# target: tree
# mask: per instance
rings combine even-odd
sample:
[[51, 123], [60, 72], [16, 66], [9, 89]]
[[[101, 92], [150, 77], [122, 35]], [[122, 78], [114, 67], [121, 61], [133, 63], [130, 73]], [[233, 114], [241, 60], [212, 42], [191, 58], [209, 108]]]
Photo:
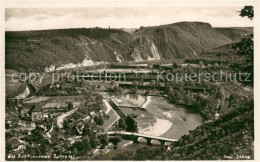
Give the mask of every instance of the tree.
[[113, 81], [111, 81], [111, 85], [114, 85], [116, 83]]
[[168, 81], [166, 81], [165, 86], [164, 93], [168, 93], [170, 89], [170, 85]]
[[253, 33], [247, 33], [249, 34], [245, 34], [245, 35], [241, 40], [241, 41], [235, 44], [234, 48], [236, 48], [237, 52], [238, 55], [241, 56], [245, 56], [245, 61], [251, 63], [253, 60]]
[[150, 91], [148, 90], [145, 91], [145, 96], [148, 96], [150, 93]]
[[140, 81], [139, 80], [139, 85], [143, 85], [144, 83], [144, 76], [142, 74]]
[[73, 105], [72, 102], [69, 102], [68, 104], [68, 108], [69, 110], [73, 109]]
[[225, 96], [225, 92], [223, 86], [222, 86], [220, 87], [219, 87], [216, 94], [216, 98], [221, 99], [223, 99]]
[[95, 123], [98, 125], [102, 126], [104, 122], [104, 120], [102, 116], [95, 116], [94, 119]]
[[10, 128], [10, 124], [6, 122], [5, 125], [5, 129], [9, 129]]
[[82, 133], [83, 136], [88, 135], [92, 134], [91, 133], [91, 131], [89, 125], [86, 123], [84, 126]]
[[134, 81], [133, 83], [132, 81], [132, 84], [135, 88], [138, 84], [138, 81]]
[[107, 134], [103, 134], [99, 136], [100, 142], [102, 145], [106, 146], [108, 143], [108, 138]]
[[114, 160], [132, 160], [133, 152], [131, 151], [127, 151], [125, 152], [124, 152], [120, 154], [119, 154], [112, 159]]
[[178, 68], [178, 64], [175, 62], [173, 62], [173, 66], [174, 68]]
[[123, 89], [122, 88], [118, 86], [114, 86], [114, 92], [119, 93], [117, 94], [121, 94], [123, 91]]
[[121, 140], [122, 139], [118, 136], [113, 137], [109, 138], [109, 142], [114, 143], [112, 144], [117, 145]]
[[150, 86], [153, 86], [153, 89], [155, 89], [156, 82], [154, 81], [156, 80], [152, 80], [150, 83]]
[[[249, 34], [245, 34], [245, 35], [241, 40], [241, 41], [237, 43], [232, 46], [235, 50], [236, 48], [237, 55], [245, 57], [245, 59], [244, 63], [241, 64], [244, 65], [244, 66], [242, 70], [247, 73], [251, 74], [249, 80], [250, 80], [249, 84], [253, 84], [253, 71], [254, 53], [254, 46], [253, 48], [254, 43], [253, 39], [254, 37], [253, 33], [247, 33]], [[245, 17], [245, 16], [252, 20], [254, 16], [254, 11], [253, 6], [245, 6], [240, 12], [240, 16]]]
[[9, 154], [12, 149], [12, 147], [11, 143], [7, 141], [6, 144], [5, 148], [6, 154], [7, 156]]
[[90, 142], [90, 144], [92, 148], [96, 148], [96, 147], [98, 143], [97, 138], [92, 136], [91, 140], [92, 139]]
[[90, 140], [89, 136], [84, 136], [83, 138], [82, 136], [82, 141], [85, 145], [85, 149], [88, 150], [90, 150], [91, 149]]
[[64, 129], [70, 128], [69, 127], [69, 125], [68, 120], [64, 120], [62, 124]]
[[203, 61], [199, 61], [199, 64], [201, 68], [205, 65], [204, 64]]
[[122, 129], [123, 130], [125, 130], [127, 126], [124, 119], [120, 118], [118, 122], [118, 127]]
[[75, 148], [76, 148], [77, 151], [76, 152], [80, 155], [81, 155], [85, 154], [86, 150], [88, 149], [86, 144], [84, 143], [86, 142], [80, 141], [76, 141], [74, 144], [72, 149]]
[[252, 20], [254, 16], [254, 11], [253, 6], [245, 6], [240, 12], [240, 16], [242, 17], [246, 17], [245, 16]]
[[138, 89], [137, 87], [133, 87], [130, 89], [130, 93], [135, 94], [137, 93]]

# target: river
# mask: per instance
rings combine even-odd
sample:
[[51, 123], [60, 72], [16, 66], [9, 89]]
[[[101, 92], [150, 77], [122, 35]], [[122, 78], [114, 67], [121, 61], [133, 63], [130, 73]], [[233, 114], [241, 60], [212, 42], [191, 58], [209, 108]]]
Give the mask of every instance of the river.
[[[134, 114], [138, 117], [134, 118], [137, 122], [138, 126], [138, 133], [147, 134], [149, 135], [165, 137], [174, 139], [178, 139], [185, 134], [194, 129], [202, 123], [202, 117], [196, 112], [188, 109], [184, 107], [173, 104], [165, 97], [153, 96], [149, 96], [146, 98], [145, 96], [139, 95], [134, 96], [129, 94], [125, 94], [118, 96], [114, 96], [114, 100], [118, 100], [120, 104], [125, 105], [122, 103], [127, 103], [127, 105], [132, 104], [132, 106], [140, 106], [146, 109], [148, 111], [145, 111], [138, 109], [129, 108], [125, 107], [126, 108], [121, 108], [125, 113], [130, 114]], [[134, 152], [138, 149], [145, 146], [144, 144], [131, 144], [126, 146], [122, 150], [122, 148], [118, 150], [112, 151], [106, 154], [102, 158], [106, 157], [108, 160], [125, 150], [130, 150]]]

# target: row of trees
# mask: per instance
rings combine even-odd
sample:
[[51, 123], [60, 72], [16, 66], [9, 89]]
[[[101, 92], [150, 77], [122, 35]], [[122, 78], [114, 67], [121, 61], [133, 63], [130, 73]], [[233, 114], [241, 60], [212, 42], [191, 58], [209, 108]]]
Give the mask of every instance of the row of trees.
[[224, 106], [225, 98], [225, 92], [223, 87], [222, 86], [213, 88], [207, 91], [195, 93], [191, 91], [187, 90], [186, 92], [183, 88], [174, 89], [169, 86], [169, 88], [166, 92], [169, 99], [176, 104], [184, 105], [189, 108], [191, 108], [200, 112], [202, 116], [206, 119], [212, 119], [214, 118], [214, 114], [219, 111], [222, 107], [220, 106]]

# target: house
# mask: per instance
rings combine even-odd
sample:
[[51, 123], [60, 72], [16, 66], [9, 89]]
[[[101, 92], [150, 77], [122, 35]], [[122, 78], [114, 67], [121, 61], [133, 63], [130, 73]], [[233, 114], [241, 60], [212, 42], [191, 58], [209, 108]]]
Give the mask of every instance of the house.
[[215, 113], [214, 117], [216, 118], [214, 119], [218, 119], [219, 115], [218, 113]]
[[78, 133], [81, 134], [83, 133], [83, 131], [85, 124], [81, 119], [76, 125], [75, 127]]
[[96, 115], [96, 114], [93, 110], [91, 113], [90, 111], [90, 115], [93, 119]]
[[52, 148], [55, 150], [61, 150], [62, 148], [62, 144], [61, 143], [56, 145]]
[[60, 84], [54, 84], [49, 87], [51, 88], [55, 87], [58, 88], [60, 87]]
[[90, 115], [89, 115], [83, 119], [83, 122], [88, 123], [86, 122], [91, 122], [91, 118], [92, 119]]
[[52, 111], [52, 109], [48, 110], [46, 110], [40, 106], [37, 106], [37, 107], [33, 109], [31, 115], [33, 123], [35, 121], [40, 121], [46, 119], [44, 118], [49, 118], [50, 116], [50, 111]]
[[11, 150], [14, 152], [24, 150], [27, 148], [22, 144], [19, 144], [17, 148], [18, 149]]
[[105, 112], [104, 114], [103, 110], [100, 110], [99, 113], [100, 116], [104, 116]]
[[30, 118], [31, 116], [31, 108], [25, 108], [21, 109], [21, 118]]
[[77, 93], [81, 93], [85, 91], [87, 89], [85, 88], [79, 87], [75, 87], [75, 91], [76, 89]]
[[19, 120], [18, 125], [27, 129], [28, 130], [34, 130], [36, 126], [35, 123], [34, 123], [30, 121]]
[[36, 107], [36, 108], [32, 110], [32, 121], [44, 120], [43, 119], [45, 118], [43, 118], [43, 114], [40, 107]]
[[15, 153], [15, 152], [22, 153], [22, 151], [26, 149], [26, 146], [29, 146], [29, 143], [19, 139], [20, 138], [14, 137], [10, 138], [8, 141], [11, 145], [12, 152]]

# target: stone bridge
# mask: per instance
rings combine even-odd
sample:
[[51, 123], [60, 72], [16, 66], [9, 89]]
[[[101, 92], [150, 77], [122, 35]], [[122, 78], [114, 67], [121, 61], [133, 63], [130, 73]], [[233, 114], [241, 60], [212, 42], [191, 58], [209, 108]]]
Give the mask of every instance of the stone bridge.
[[152, 142], [155, 140], [160, 142], [162, 146], [163, 145], [166, 145], [166, 142], [171, 143], [177, 141], [177, 139], [173, 139], [161, 137], [155, 136], [147, 135], [136, 133], [131, 132], [115, 131], [116, 132], [110, 131], [112, 132], [107, 132], [107, 134], [112, 136], [113, 135], [117, 135], [124, 136], [126, 139], [133, 140], [133, 143], [139, 143], [139, 140], [142, 138], [146, 140], [147, 145], [152, 145]]

